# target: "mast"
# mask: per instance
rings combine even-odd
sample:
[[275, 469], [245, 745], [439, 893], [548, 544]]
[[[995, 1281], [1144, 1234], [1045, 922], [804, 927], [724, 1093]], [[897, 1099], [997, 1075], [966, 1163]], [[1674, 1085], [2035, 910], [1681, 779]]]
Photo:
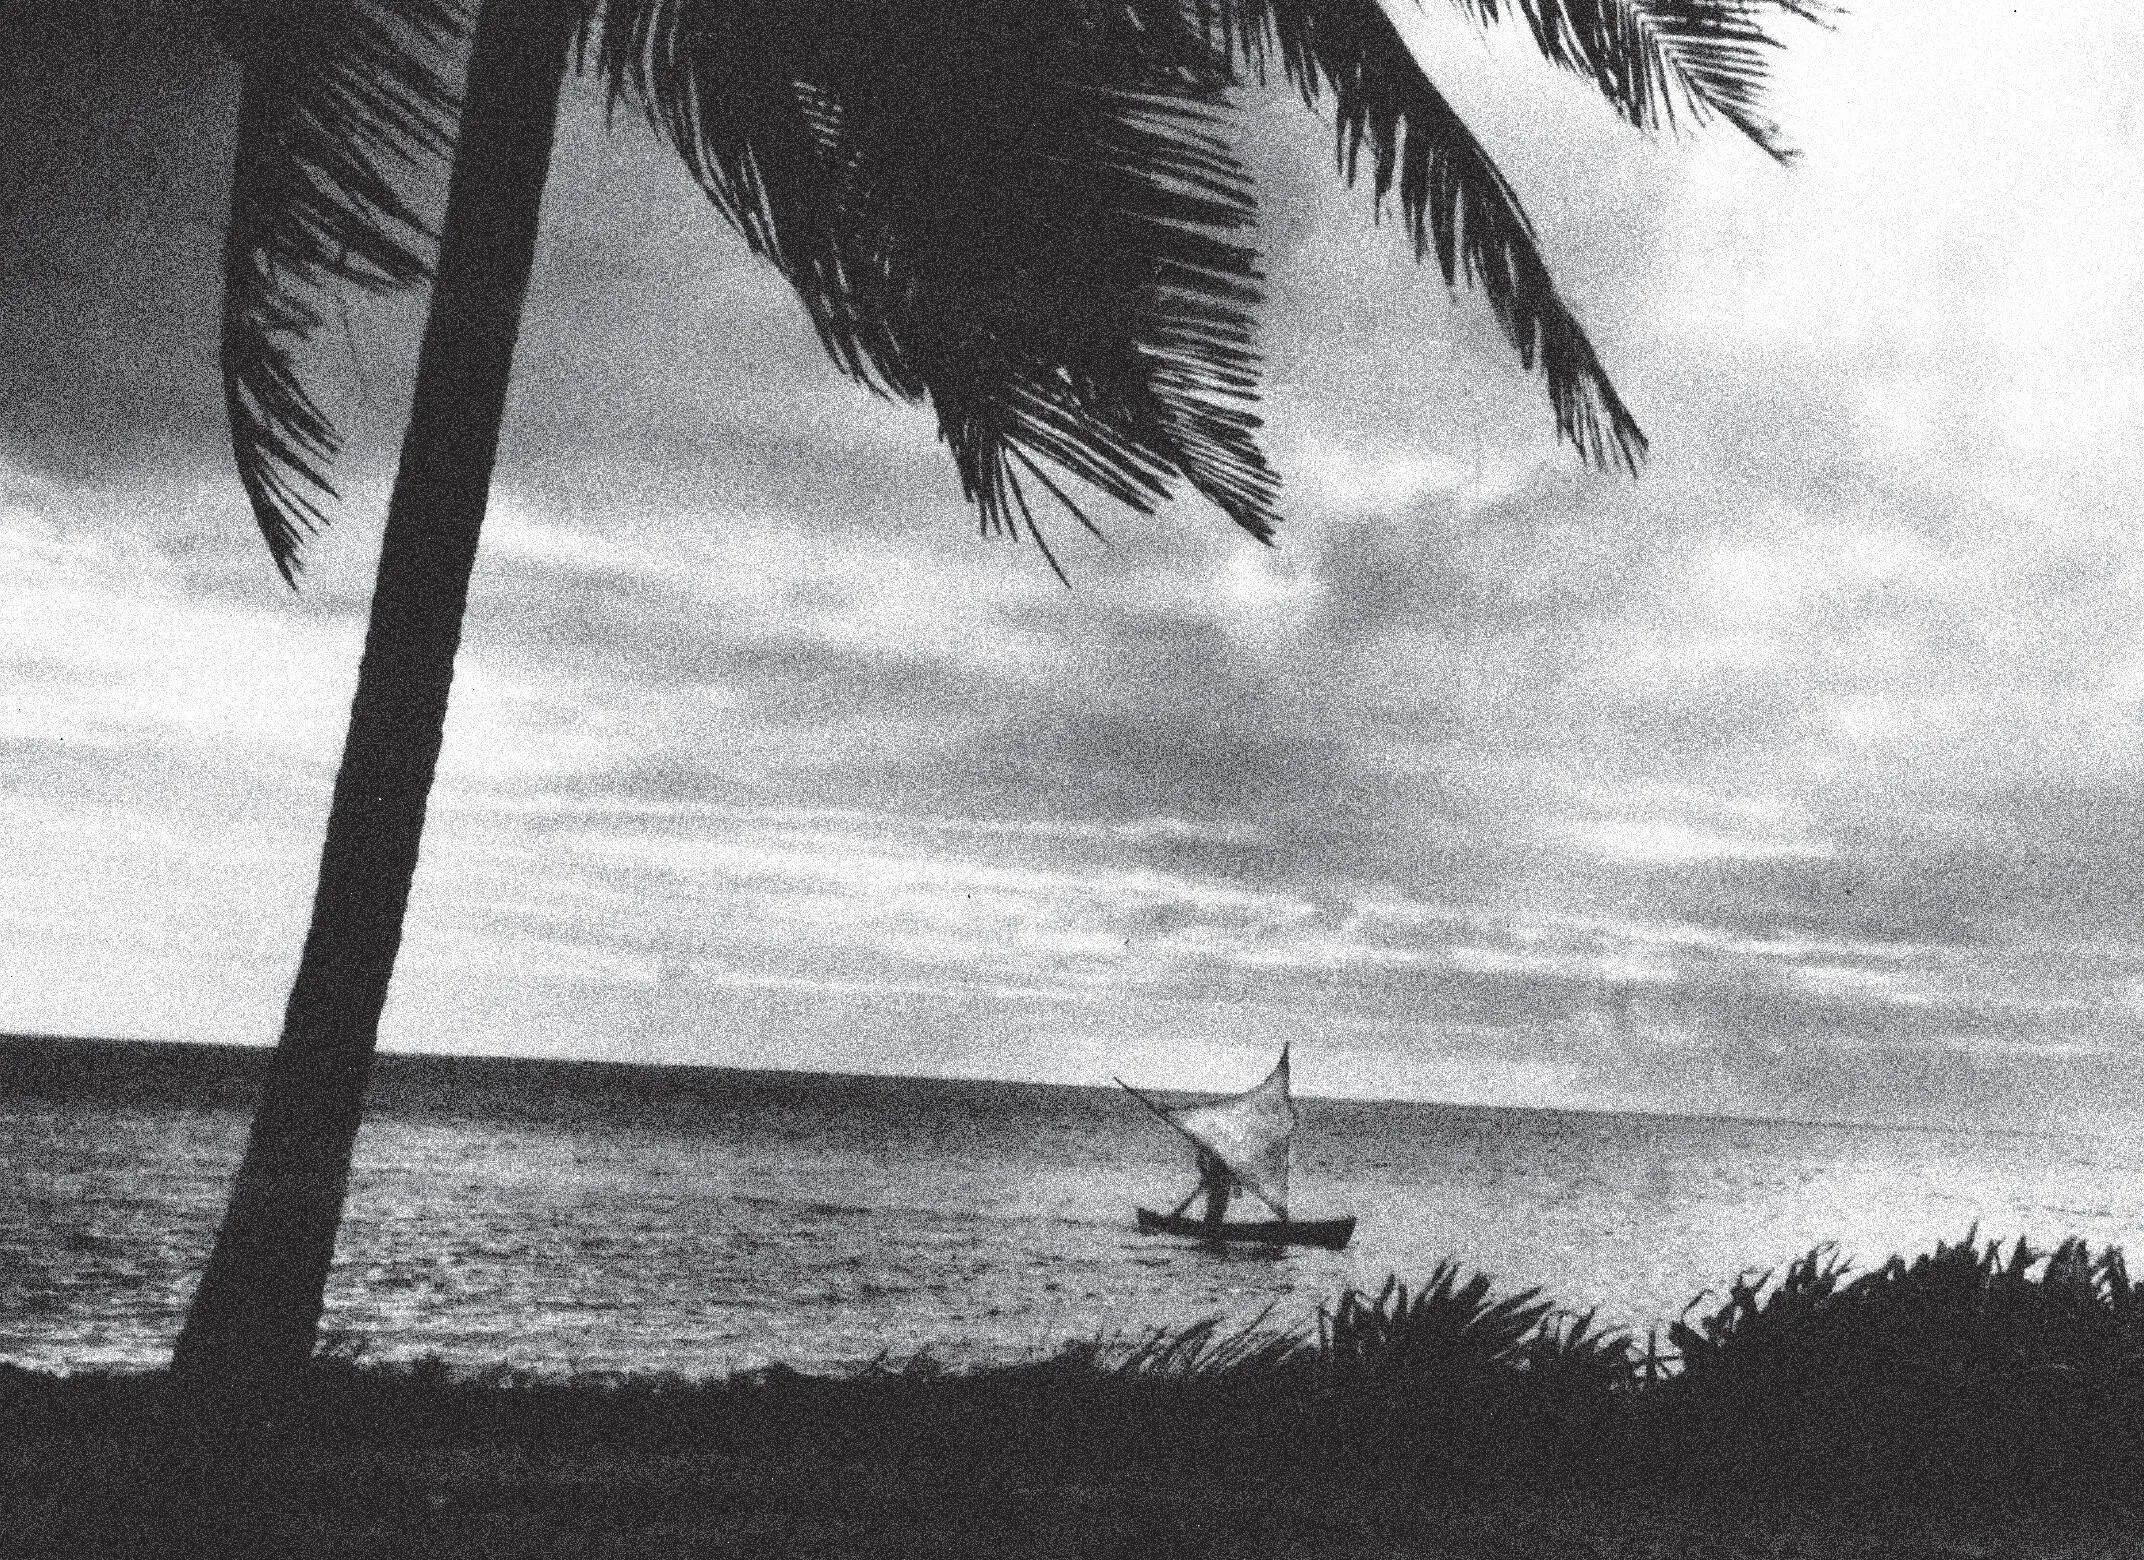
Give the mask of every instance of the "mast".
[[1176, 1107], [1164, 1106], [1119, 1077], [1115, 1081], [1203, 1153], [1213, 1156], [1226, 1166], [1239, 1184], [1266, 1205], [1283, 1221], [1287, 1221], [1288, 1144], [1296, 1123], [1296, 1112], [1289, 1090], [1289, 1051], [1285, 1045], [1278, 1063], [1263, 1081], [1248, 1091], [1200, 1104]]

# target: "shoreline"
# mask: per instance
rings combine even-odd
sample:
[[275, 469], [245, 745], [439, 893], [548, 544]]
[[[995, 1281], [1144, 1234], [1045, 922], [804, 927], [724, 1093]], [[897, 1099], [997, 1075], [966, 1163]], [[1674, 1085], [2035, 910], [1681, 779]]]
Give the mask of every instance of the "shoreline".
[[1815, 1251], [1764, 1285], [1734, 1285], [1718, 1310], [1677, 1326], [1672, 1361], [1447, 1264], [1424, 1287], [1342, 1295], [1314, 1337], [1205, 1324], [1124, 1344], [1078, 1343], [1029, 1365], [946, 1370], [925, 1357], [832, 1377], [774, 1368], [698, 1381], [623, 1373], [563, 1378], [323, 1357], [283, 1395], [208, 1413], [159, 1373], [56, 1375], [0, 1368], [0, 1526], [23, 1554], [624, 1555], [1498, 1556], [2053, 1556], [2144, 1552], [2132, 1500], [2144, 1477], [2144, 1293], [2115, 1249], [2038, 1252], [1958, 1244], [1849, 1278]]

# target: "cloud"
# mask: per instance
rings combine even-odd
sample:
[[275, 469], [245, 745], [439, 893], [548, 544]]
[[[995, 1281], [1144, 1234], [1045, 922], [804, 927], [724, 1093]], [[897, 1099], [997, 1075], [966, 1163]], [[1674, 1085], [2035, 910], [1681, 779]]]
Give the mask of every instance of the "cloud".
[[[1566, 290], [1655, 440], [1637, 483], [1581, 470], [1476, 299], [1449, 297], [1330, 172], [1328, 132], [1277, 95], [1247, 106], [1247, 150], [1269, 200], [1271, 443], [1289, 485], [1280, 547], [1261, 550], [1191, 502], [1149, 520], [1108, 511], [1106, 547], [1064, 525], [1069, 593], [1028, 549], [977, 541], [926, 411], [884, 404], [833, 374], [800, 312], [638, 130], [605, 133], [585, 91], [569, 102], [406, 953], [386, 1026], [391, 1044], [1086, 1079], [1122, 1070], [1193, 1085], [1292, 1035], [1313, 1087], [1520, 1103], [2036, 1122], [2141, 1109], [2138, 779], [2144, 568], [2130, 513], [2139, 470], [2134, 106], [2094, 28], [2137, 28], [2118, 7], [2048, 30], [1987, 3], [1934, 21], [1909, 7], [1796, 40], [1783, 107], [1809, 154], [1791, 174], [1728, 139], [1652, 147], [1509, 48], [1425, 20], [1429, 58], [1513, 172]], [[0, 1022], [23, 1027], [265, 1038], [296, 946], [355, 654], [417, 315], [407, 305], [359, 308], [323, 360], [352, 436], [344, 509], [298, 598], [276, 585], [224, 468], [212, 370], [214, 229], [228, 80], [206, 59], [103, 141], [39, 98], [69, 157], [37, 190], [38, 264], [8, 272], [1, 579], [0, 832], [6, 833]]]

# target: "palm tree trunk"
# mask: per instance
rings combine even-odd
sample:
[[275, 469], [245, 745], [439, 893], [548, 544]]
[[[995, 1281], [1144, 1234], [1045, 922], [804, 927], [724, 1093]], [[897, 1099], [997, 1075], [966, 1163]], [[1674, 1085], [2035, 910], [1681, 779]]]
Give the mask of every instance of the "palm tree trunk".
[[582, 11], [577, 0], [486, 0], [477, 23], [435, 283], [403, 452], [389, 513], [346, 745], [336, 780], [310, 929], [231, 1200], [174, 1354], [173, 1373], [202, 1386], [243, 1386], [290, 1372], [311, 1358], [384, 1001], [399, 943], [443, 730], [465, 602], [492, 475], [568, 52]]

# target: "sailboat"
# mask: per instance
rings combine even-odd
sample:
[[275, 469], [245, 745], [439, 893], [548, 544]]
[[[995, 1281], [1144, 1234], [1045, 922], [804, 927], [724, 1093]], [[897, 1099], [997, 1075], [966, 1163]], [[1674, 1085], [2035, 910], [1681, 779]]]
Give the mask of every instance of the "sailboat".
[[1181, 1106], [1163, 1105], [1120, 1078], [1115, 1081], [1188, 1140], [1201, 1159], [1215, 1159], [1239, 1187], [1253, 1195], [1277, 1217], [1264, 1220], [1216, 1222], [1186, 1215], [1202, 1188], [1195, 1188], [1170, 1214], [1136, 1207], [1137, 1224], [1142, 1233], [1175, 1235], [1206, 1240], [1273, 1245], [1311, 1245], [1339, 1251], [1350, 1241], [1356, 1221], [1351, 1217], [1307, 1221], [1291, 1219], [1287, 1206], [1291, 1140], [1298, 1118], [1289, 1088], [1289, 1053], [1285, 1044], [1278, 1063], [1265, 1080], [1247, 1091], [1201, 1104]]

